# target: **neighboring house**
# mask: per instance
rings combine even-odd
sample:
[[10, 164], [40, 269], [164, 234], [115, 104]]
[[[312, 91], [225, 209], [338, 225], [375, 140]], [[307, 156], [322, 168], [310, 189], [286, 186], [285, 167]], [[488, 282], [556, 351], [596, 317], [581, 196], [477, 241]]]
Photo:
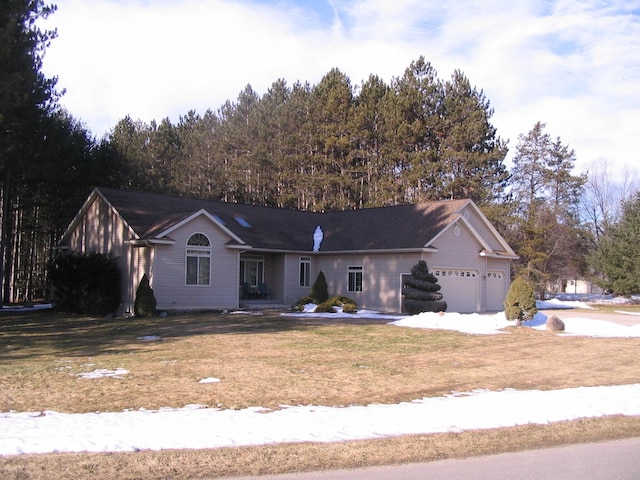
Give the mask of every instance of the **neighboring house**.
[[354, 299], [359, 307], [385, 312], [402, 312], [402, 279], [419, 260], [425, 260], [433, 274], [437, 276], [450, 312], [500, 311], [510, 284], [510, 261], [518, 257], [471, 200], [457, 200], [323, 213], [308, 212], [155, 194], [95, 188], [62, 237], [59, 247], [73, 251], [109, 253], [117, 258], [123, 275], [122, 310], [131, 312], [140, 278], [147, 272], [160, 310], [233, 309], [243, 305], [248, 292], [252, 297], [263, 283], [269, 290], [259, 301], [291, 306], [308, 293], [318, 273], [324, 271], [330, 295], [345, 295]]
[[566, 284], [564, 289], [564, 293], [579, 294], [595, 294], [599, 295], [604, 293], [603, 289], [594, 283], [589, 280], [585, 279], [573, 278], [575, 279], [571, 279], [565, 280]]

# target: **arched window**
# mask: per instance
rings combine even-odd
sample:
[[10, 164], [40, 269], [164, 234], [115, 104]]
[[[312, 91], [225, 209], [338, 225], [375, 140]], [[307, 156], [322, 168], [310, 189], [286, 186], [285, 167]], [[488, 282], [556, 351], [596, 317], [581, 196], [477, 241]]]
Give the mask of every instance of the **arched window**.
[[210, 242], [207, 236], [201, 233], [195, 233], [188, 239], [186, 249], [186, 285], [210, 285], [210, 275], [211, 253]]

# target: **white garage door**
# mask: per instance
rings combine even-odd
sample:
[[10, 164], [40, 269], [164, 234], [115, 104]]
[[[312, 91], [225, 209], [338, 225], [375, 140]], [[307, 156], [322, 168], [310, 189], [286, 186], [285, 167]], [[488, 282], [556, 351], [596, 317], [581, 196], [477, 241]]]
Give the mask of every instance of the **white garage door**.
[[477, 270], [455, 269], [444, 269], [434, 268], [432, 272], [438, 279], [438, 282], [442, 287], [441, 291], [447, 304], [447, 311], [453, 312], [466, 313], [476, 312], [478, 310], [479, 274]]
[[501, 271], [487, 271], [487, 278], [486, 311], [500, 311], [504, 310], [504, 302], [507, 291], [507, 276], [505, 272]]

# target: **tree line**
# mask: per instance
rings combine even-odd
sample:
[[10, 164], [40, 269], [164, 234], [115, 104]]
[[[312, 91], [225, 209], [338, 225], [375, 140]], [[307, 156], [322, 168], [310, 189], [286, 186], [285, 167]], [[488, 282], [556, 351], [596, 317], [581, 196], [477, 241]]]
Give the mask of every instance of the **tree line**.
[[54, 253], [56, 243], [93, 186], [103, 186], [295, 209], [322, 211], [383, 206], [434, 200], [468, 198], [476, 202], [521, 257], [513, 269], [535, 281], [541, 290], [566, 279], [593, 274], [603, 282], [607, 280], [593, 255], [623, 215], [612, 213], [633, 189], [608, 205], [601, 200], [603, 182], [585, 175], [573, 175], [576, 152], [546, 132], [542, 121], [518, 138], [511, 172], [504, 163], [509, 148], [490, 121], [494, 111], [482, 90], [478, 90], [459, 69], [444, 81], [425, 57], [420, 57], [387, 83], [374, 74], [357, 86], [339, 69], [332, 69], [316, 85], [277, 79], [261, 97], [248, 84], [235, 99], [201, 115], [191, 110], [174, 123], [169, 118], [148, 123], [126, 116], [101, 139], [94, 139], [81, 122], [60, 108], [55, 78], [45, 78], [41, 71], [42, 56], [57, 32], [39, 31], [37, 20], [54, 13], [56, 8], [39, 0], [9, 1], [0, 18], [0, 61], [0, 171], [2, 175], [2, 227], [0, 259], [3, 302], [32, 299], [47, 296], [47, 265]]
[[262, 97], [247, 84], [235, 102], [228, 101], [215, 112], [209, 110], [201, 116], [191, 110], [175, 124], [168, 119], [148, 124], [127, 117], [118, 122], [103, 144], [108, 159], [123, 165], [116, 182], [122, 187], [256, 204], [317, 211], [370, 207], [449, 198], [471, 198], [481, 204], [493, 202], [501, 196], [508, 177], [503, 161], [508, 150], [490, 122], [493, 111], [483, 93], [474, 88], [462, 72], [457, 71], [446, 81], [439, 79], [432, 65], [421, 57], [388, 84], [374, 75], [357, 87], [353, 86], [348, 76], [337, 69], [332, 69], [315, 85], [297, 82], [290, 87], [284, 79], [276, 80]]

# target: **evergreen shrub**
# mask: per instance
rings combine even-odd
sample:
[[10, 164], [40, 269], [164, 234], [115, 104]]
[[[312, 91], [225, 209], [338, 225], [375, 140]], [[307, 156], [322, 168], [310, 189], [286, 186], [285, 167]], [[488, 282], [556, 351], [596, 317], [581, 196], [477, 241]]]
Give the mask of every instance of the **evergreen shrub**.
[[513, 282], [510, 287], [506, 298], [504, 302], [505, 312], [505, 316], [507, 320], [517, 320], [517, 325], [521, 325], [523, 321], [532, 319], [538, 311], [536, 305], [534, 288], [528, 281], [519, 275]]
[[316, 313], [336, 313], [337, 311], [335, 307], [331, 302], [327, 301], [317, 305], [315, 310], [313, 311]]
[[324, 302], [318, 303], [313, 299], [308, 296], [300, 299], [292, 308], [293, 311], [302, 311], [307, 304], [316, 304], [315, 313], [336, 313], [337, 311], [335, 307], [341, 307], [344, 313], [357, 313], [357, 303], [352, 299], [345, 296], [336, 296], [329, 298]]
[[319, 304], [323, 303], [329, 299], [328, 287], [324, 273], [320, 271], [311, 289], [309, 296], [313, 299], [313, 303]]
[[304, 306], [308, 304], [315, 304], [316, 302], [309, 296], [305, 296], [298, 300], [295, 305], [292, 306], [292, 311], [302, 311], [304, 310]]
[[137, 289], [134, 305], [134, 312], [135, 316], [139, 317], [152, 316], [156, 314], [156, 299], [153, 290], [150, 286], [147, 274], [145, 273], [142, 278]]
[[59, 309], [67, 312], [94, 315], [103, 315], [117, 312], [121, 302], [121, 274], [116, 261], [112, 256], [98, 253], [82, 253], [73, 252], [57, 254], [51, 261], [48, 268], [51, 285], [51, 302]]
[[348, 297], [338, 295], [340, 296], [334, 296], [326, 301], [336, 307], [341, 307], [344, 313], [357, 313], [357, 306], [356, 302], [352, 299]]

